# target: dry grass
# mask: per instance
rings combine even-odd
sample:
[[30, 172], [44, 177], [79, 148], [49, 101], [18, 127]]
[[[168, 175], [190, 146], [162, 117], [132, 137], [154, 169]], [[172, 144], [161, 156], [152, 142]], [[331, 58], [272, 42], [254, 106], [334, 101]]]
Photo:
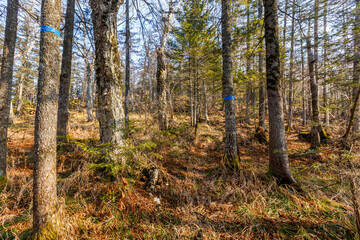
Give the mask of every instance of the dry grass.
[[[96, 149], [98, 138], [98, 129], [96, 123], [87, 123], [84, 114], [72, 113], [70, 143], [59, 147], [58, 154], [58, 181], [59, 213], [62, 219], [61, 232], [61, 239], [355, 239], [356, 232], [347, 177], [350, 171], [346, 160], [350, 155], [340, 154], [335, 142], [325, 145], [320, 152], [307, 152], [309, 144], [298, 140], [296, 131], [288, 133], [288, 142], [292, 172], [307, 194], [300, 194], [290, 187], [278, 186], [274, 180], [267, 175], [267, 147], [253, 140], [254, 129], [243, 125], [238, 125], [241, 162], [241, 171], [235, 172], [228, 171], [222, 164], [223, 138], [223, 119], [219, 116], [213, 116], [210, 124], [200, 123], [196, 137], [192, 128], [185, 127], [190, 120], [183, 116], [176, 118], [171, 131], [159, 132], [153, 118], [148, 114], [131, 116], [132, 122], [130, 136], [131, 141], [127, 150], [128, 166], [122, 167], [110, 177], [99, 174], [99, 170], [90, 168], [96, 160], [96, 154], [92, 149]], [[30, 235], [32, 218], [32, 161], [33, 127], [31, 118], [16, 121], [16, 125], [10, 129], [9, 145], [10, 151], [8, 184], [0, 194], [0, 239], [25, 239]], [[141, 180], [141, 170], [149, 166], [155, 166], [160, 170], [163, 180], [155, 193], [150, 193]], [[135, 147], [151, 141], [156, 144], [156, 148], [150, 149]], [[360, 169], [360, 162], [357, 157], [352, 159], [356, 169]], [[332, 129], [333, 136], [337, 136], [337, 129]], [[89, 146], [85, 150], [82, 146]], [[160, 198], [160, 205], [156, 199]]]

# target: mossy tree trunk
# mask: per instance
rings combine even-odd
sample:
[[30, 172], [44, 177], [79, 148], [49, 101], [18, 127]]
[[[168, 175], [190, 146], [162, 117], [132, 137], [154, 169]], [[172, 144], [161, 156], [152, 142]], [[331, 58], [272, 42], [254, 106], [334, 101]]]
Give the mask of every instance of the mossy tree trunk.
[[238, 168], [239, 166], [238, 158], [237, 139], [237, 134], [236, 121], [234, 97], [233, 76], [233, 66], [231, 52], [231, 17], [230, 15], [231, 5], [229, 0], [222, 0], [222, 14], [221, 18], [222, 28], [222, 45], [223, 67], [223, 75], [222, 79], [223, 93], [223, 97], [226, 99], [224, 104], [225, 106], [225, 164], [229, 165], [233, 168]]
[[117, 31], [117, 13], [122, 1], [118, 0], [91, 0], [90, 4], [92, 11], [92, 20], [94, 29], [95, 47], [95, 75], [97, 87], [97, 96], [98, 100], [97, 115], [100, 125], [100, 139], [101, 143], [111, 145], [107, 152], [108, 157], [107, 161], [117, 161], [121, 151], [120, 147], [124, 146], [124, 135], [125, 119], [122, 99], [121, 80], [120, 58], [118, 50]]
[[13, 72], [14, 58], [17, 29], [18, 13], [18, 0], [8, 0], [7, 5], [7, 11], [5, 31], [5, 36], [3, 48], [3, 52], [1, 65], [0, 88], [0, 178], [6, 176], [7, 162], [7, 136], [9, 121], [10, 108], [11, 96], [12, 82]]
[[295, 180], [290, 172], [288, 157], [287, 145], [285, 133], [283, 109], [281, 94], [280, 77], [280, 53], [278, 37], [277, 0], [264, 0], [265, 14], [265, 29], [266, 51], [266, 71], [268, 95], [269, 115], [269, 148], [270, 154], [269, 173], [273, 175], [283, 183], [295, 183]]
[[[35, 119], [34, 164], [33, 212], [33, 229], [34, 239], [57, 239], [58, 228], [57, 199], [57, 195], [56, 186], [57, 182], [56, 167], [56, 133], [57, 125], [58, 103], [60, 72], [60, 45], [61, 41], [60, 37], [53, 33], [48, 31], [42, 31], [40, 39], [40, 54], [37, 101], [36, 115]], [[41, 25], [51, 27], [60, 30], [61, 0], [43, 0], [41, 11]]]
[[66, 12], [65, 25], [63, 47], [63, 52], [61, 69], [60, 82], [59, 94], [58, 109], [57, 134], [58, 140], [65, 141], [68, 133], [69, 113], [68, 109], [70, 94], [71, 72], [72, 64], [73, 42], [74, 16], [75, 10], [75, 0], [67, 0], [67, 8]]

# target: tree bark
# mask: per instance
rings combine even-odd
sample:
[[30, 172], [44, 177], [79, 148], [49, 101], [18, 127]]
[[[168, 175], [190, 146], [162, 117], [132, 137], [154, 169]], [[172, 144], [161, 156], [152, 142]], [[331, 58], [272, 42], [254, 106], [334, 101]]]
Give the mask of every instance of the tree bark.
[[247, 78], [246, 85], [246, 114], [245, 123], [250, 124], [250, 111], [251, 93], [252, 93], [251, 88], [252, 88], [250, 78], [251, 63], [250, 56], [250, 2], [251, 1], [247, 0], [247, 25], [246, 44], [246, 75], [248, 79]]
[[95, 118], [93, 115], [94, 97], [94, 88], [95, 84], [93, 75], [94, 65], [94, 61], [93, 59], [92, 63], [87, 62], [86, 66], [87, 76], [87, 91], [86, 89], [87, 95], [87, 104], [86, 102], [87, 107], [87, 111], [88, 121], [90, 122], [95, 120]]
[[92, 11], [92, 20], [94, 29], [95, 47], [95, 75], [97, 87], [97, 94], [98, 100], [97, 115], [100, 125], [100, 141], [104, 144], [112, 144], [103, 156], [108, 156], [107, 161], [117, 161], [121, 151], [119, 147], [124, 146], [124, 135], [125, 119], [122, 98], [121, 81], [120, 57], [118, 52], [117, 31], [117, 12], [122, 2], [118, 0], [91, 0], [90, 4]]
[[[261, 49], [259, 52], [259, 78], [260, 82], [259, 91], [259, 126], [263, 128], [264, 129], [266, 129], [265, 122], [265, 87], [264, 80], [265, 82], [264, 75], [264, 71], [263, 54], [263, 31], [261, 31], [260, 38], [260, 43], [259, 48]], [[263, 9], [262, 0], [259, 0], [258, 15], [258, 19], [263, 19]]]
[[126, 50], [126, 54], [125, 59], [126, 57], [125, 64], [125, 99], [124, 103], [125, 121], [125, 127], [126, 131], [128, 131], [129, 111], [129, 107], [130, 87], [130, 29], [129, 8], [129, 0], [125, 0], [126, 22], [125, 42]]
[[163, 131], [167, 130], [168, 128], [168, 116], [167, 111], [166, 84], [166, 80], [167, 72], [164, 60], [164, 50], [160, 47], [159, 46], [156, 50], [157, 56], [157, 71], [156, 75], [157, 81], [157, 87], [158, 97], [159, 107], [158, 111], [159, 125], [159, 129]]
[[[354, 50], [353, 71], [353, 82], [354, 86], [353, 91], [353, 100], [355, 103], [356, 99], [356, 95], [359, 90], [360, 86], [359, 87], [360, 79], [360, 0], [356, 0], [356, 3], [357, 7], [355, 11], [354, 33]], [[354, 131], [359, 131], [360, 129], [360, 109], [356, 109], [354, 115], [355, 113], [354, 120]]]
[[233, 168], [238, 168], [239, 166], [238, 158], [237, 139], [236, 117], [235, 112], [234, 94], [233, 79], [233, 71], [231, 51], [231, 27], [230, 23], [231, 19], [230, 12], [230, 0], [222, 0], [222, 15], [221, 19], [222, 27], [222, 45], [223, 67], [223, 75], [222, 79], [223, 91], [223, 97], [226, 99], [224, 104], [225, 106], [225, 163], [229, 165]]
[[0, 181], [2, 177], [6, 177], [7, 163], [7, 135], [9, 122], [10, 106], [12, 85], [12, 81], [14, 60], [14, 55], [16, 42], [18, 14], [18, 0], [8, 0], [7, 5], [7, 11], [5, 31], [5, 35], [3, 48], [3, 52], [1, 65], [0, 88]]
[[72, 67], [73, 38], [74, 22], [75, 4], [75, 0], [67, 0], [67, 8], [66, 12], [65, 25], [63, 47], [63, 52], [61, 69], [60, 82], [59, 94], [58, 109], [57, 130], [57, 134], [58, 140], [62, 141], [66, 140], [66, 136], [68, 135], [69, 121], [69, 113], [68, 109], [70, 94], [71, 73]]
[[282, 47], [280, 51], [280, 61], [281, 59], [280, 68], [280, 72], [281, 76], [280, 78], [282, 89], [281, 93], [283, 104], [283, 108], [286, 115], [286, 108], [287, 110], [286, 103], [286, 81], [285, 76], [286, 54], [286, 44], [287, 40], [286, 36], [287, 28], [287, 24], [288, 10], [289, 0], [285, 0], [284, 19], [283, 26]]
[[158, 101], [159, 105], [158, 109], [159, 129], [162, 130], [168, 130], [168, 112], [167, 95], [166, 97], [167, 89], [167, 85], [166, 81], [167, 75], [167, 71], [164, 58], [165, 46], [166, 45], [170, 30], [170, 23], [173, 13], [173, 9], [177, 6], [176, 2], [171, 0], [169, 4], [168, 15], [164, 17], [163, 24], [163, 30], [160, 41], [160, 46], [158, 46], [156, 50], [157, 56], [157, 70], [156, 74], [157, 82], [157, 87]]
[[293, 80], [294, 70], [294, 57], [295, 33], [295, 7], [296, 5], [295, 0], [293, 0], [292, 13], [292, 17], [291, 34], [291, 38], [290, 57], [290, 67], [289, 86], [288, 106], [289, 107], [288, 112], [288, 131], [292, 130], [293, 126], [292, 127], [293, 119], [293, 86], [294, 78]]
[[[59, 85], [60, 73], [60, 45], [61, 41], [60, 37], [53, 33], [48, 31], [42, 31], [40, 39], [40, 49], [39, 72], [38, 83], [37, 104], [35, 121], [34, 160], [34, 177], [33, 200], [33, 233], [34, 239], [57, 239], [58, 227], [57, 200], [56, 183], [57, 185], [56, 164], [56, 134], [58, 106]], [[61, 0], [42, 0], [41, 25], [60, 29]]]
[[325, 125], [328, 126], [329, 124], [329, 119], [328, 100], [328, 94], [327, 75], [327, 70], [328, 72], [327, 64], [328, 58], [327, 53], [328, 43], [327, 24], [327, 8], [328, 4], [327, 0], [325, 0], [324, 5], [324, 22], [323, 26], [324, 30], [324, 42], [323, 46], [324, 60], [324, 74], [323, 93], [323, 104], [325, 112], [324, 121]]
[[287, 145], [285, 133], [283, 109], [281, 95], [280, 76], [280, 53], [278, 37], [277, 0], [264, 0], [265, 14], [265, 28], [266, 50], [266, 71], [268, 95], [269, 115], [269, 148], [270, 154], [269, 173], [275, 176], [280, 182], [294, 184], [295, 180], [291, 174], [289, 166]]
[[356, 129], [354, 125], [354, 124], [357, 112], [357, 106], [359, 101], [360, 93], [360, 87], [358, 86], [360, 78], [360, 0], [356, 0], [355, 18], [354, 37], [354, 49], [353, 70], [353, 80], [354, 84], [356, 84], [353, 90], [353, 93], [356, 89], [357, 90], [356, 94], [353, 95], [353, 105], [351, 110], [349, 122], [345, 133], [343, 137], [343, 138], [347, 139], [350, 135], [353, 126], [355, 131]]
[[313, 53], [311, 49], [311, 41], [309, 35], [306, 40], [308, 59], [308, 63], [310, 82], [311, 98], [312, 114], [312, 118], [313, 124], [311, 132], [311, 149], [316, 149], [320, 147], [320, 137], [319, 128], [320, 120], [319, 113], [318, 92], [318, 85], [316, 84], [314, 68], [314, 63], [315, 61]]

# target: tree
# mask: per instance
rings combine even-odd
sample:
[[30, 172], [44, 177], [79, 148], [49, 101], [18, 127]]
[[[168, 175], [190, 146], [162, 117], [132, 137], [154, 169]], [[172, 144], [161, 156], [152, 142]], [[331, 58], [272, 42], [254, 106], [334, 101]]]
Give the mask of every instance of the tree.
[[130, 87], [130, 30], [129, 5], [129, 0], [126, 0], [126, 8], [126, 25], [125, 40], [126, 52], [125, 71], [125, 99], [124, 104], [125, 122], [125, 126], [127, 131], [128, 131], [129, 111], [129, 107]]
[[[259, 54], [259, 75], [260, 79], [259, 94], [259, 126], [263, 128], [264, 129], [266, 128], [265, 123], [265, 95], [266, 97], [265, 90], [264, 78], [263, 67], [263, 32], [261, 29], [259, 49], [260, 47]], [[263, 19], [263, 9], [262, 0], [259, 0], [258, 12], [259, 18], [259, 19]]]
[[319, 112], [318, 91], [318, 86], [315, 79], [314, 63], [316, 61], [313, 53], [312, 50], [311, 42], [309, 34], [308, 35], [306, 40], [307, 52], [308, 60], [308, 64], [310, 83], [311, 99], [312, 113], [312, 117], [311, 138], [311, 149], [316, 149], [320, 147], [320, 134], [319, 130], [320, 122]]
[[160, 45], [156, 48], [157, 62], [157, 69], [156, 73], [157, 85], [157, 90], [159, 105], [158, 113], [159, 123], [159, 130], [167, 130], [168, 126], [167, 100], [167, 85], [166, 83], [167, 71], [164, 59], [164, 55], [165, 47], [170, 30], [170, 23], [172, 16], [174, 7], [176, 7], [176, 3], [171, 0], [169, 3], [169, 8], [167, 16], [163, 18], [162, 27], [162, 31], [160, 41]]
[[[359, 84], [360, 74], [360, 20], [360, 0], [356, 0], [355, 18], [354, 31], [354, 49], [353, 70], [353, 80], [354, 84]], [[343, 137], [345, 139], [347, 139], [350, 135], [350, 133], [353, 126], [355, 130], [357, 130], [355, 125], [354, 127], [354, 119], [356, 118], [357, 106], [359, 101], [360, 95], [360, 88], [359, 86], [355, 86], [353, 90], [353, 105], [351, 109], [349, 122], [345, 133]]]
[[294, 184], [296, 182], [290, 172], [289, 166], [287, 146], [284, 123], [283, 106], [281, 97], [280, 74], [280, 53], [278, 35], [277, 3], [277, 0], [264, 0], [265, 18], [265, 29], [266, 51], [266, 71], [268, 96], [269, 114], [269, 148], [270, 154], [269, 173], [273, 175], [282, 183]]
[[98, 102], [97, 115], [100, 125], [100, 141], [104, 144], [111, 144], [109, 151], [109, 161], [117, 161], [117, 156], [120, 152], [119, 147], [124, 146], [124, 126], [125, 122], [124, 111], [122, 100], [120, 64], [120, 58], [118, 50], [117, 31], [117, 12], [122, 2], [119, 0], [91, 0], [90, 4], [92, 11], [92, 19], [94, 31], [95, 45], [95, 75], [97, 87], [97, 94]]
[[67, 6], [65, 24], [64, 40], [63, 45], [63, 52], [61, 69], [59, 93], [58, 110], [57, 133], [58, 139], [65, 138], [66, 140], [69, 118], [69, 113], [68, 109], [69, 101], [69, 95], [71, 79], [72, 58], [73, 46], [73, 34], [74, 24], [75, 4], [75, 0], [67, 0]]
[[[357, 100], [358, 101], [357, 93], [359, 92], [360, 86], [359, 87], [360, 81], [360, 69], [359, 71], [360, 65], [360, 16], [360, 0], [356, 0], [355, 18], [353, 34], [354, 36], [354, 50], [353, 71], [353, 84], [354, 84], [352, 97], [353, 97], [354, 104]], [[360, 129], [360, 112], [358, 107], [357, 111], [355, 108], [354, 124], [354, 131], [359, 131]]]
[[0, 88], [0, 179], [6, 177], [7, 163], [7, 135], [9, 122], [10, 106], [11, 98], [12, 82], [13, 72], [14, 58], [16, 38], [17, 33], [18, 9], [18, 0], [8, 0], [7, 5], [7, 11], [5, 32], [5, 36], [3, 48], [3, 52], [1, 65]]
[[33, 233], [34, 239], [57, 239], [58, 226], [57, 201], [57, 197], [56, 186], [57, 182], [56, 167], [56, 137], [58, 98], [60, 70], [60, 34], [58, 30], [60, 26], [61, 0], [42, 0], [41, 23], [42, 28], [40, 40], [40, 56], [36, 116], [35, 115], [34, 165], [33, 209]]
[[292, 7], [292, 16], [291, 33], [290, 62], [290, 73], [289, 86], [288, 107], [288, 130], [292, 130], [293, 116], [293, 104], [294, 86], [293, 88], [294, 82], [294, 57], [295, 33], [295, 9], [296, 5], [295, 0], [293, 0]]
[[237, 139], [237, 133], [236, 122], [234, 97], [233, 80], [233, 71], [231, 51], [231, 31], [230, 18], [231, 20], [230, 11], [230, 0], [222, 0], [222, 13], [221, 17], [222, 29], [222, 45], [223, 67], [223, 76], [222, 81], [223, 89], [223, 93], [225, 109], [225, 163], [229, 165], [233, 168], [238, 168], [239, 166], [238, 158]]

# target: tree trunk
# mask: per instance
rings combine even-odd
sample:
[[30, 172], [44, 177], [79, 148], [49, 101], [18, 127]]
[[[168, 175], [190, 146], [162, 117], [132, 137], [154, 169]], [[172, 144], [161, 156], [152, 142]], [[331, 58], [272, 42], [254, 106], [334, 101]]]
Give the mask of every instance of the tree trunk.
[[12, 81], [14, 60], [14, 55], [16, 42], [18, 14], [18, 0], [8, 0], [7, 5], [7, 11], [5, 33], [1, 66], [0, 87], [0, 181], [2, 177], [6, 177], [7, 162], [7, 136], [9, 120], [10, 106], [12, 85]]
[[[60, 77], [60, 46], [61, 38], [52, 32], [46, 31], [42, 31], [40, 39], [40, 49], [39, 72], [38, 83], [37, 104], [35, 121], [34, 144], [34, 177], [33, 200], [33, 233], [34, 239], [57, 239], [58, 227], [59, 220], [57, 211], [57, 197], [56, 186], [57, 182], [56, 167], [56, 137], [58, 106], [59, 83]], [[61, 0], [42, 0], [41, 25], [60, 29]]]
[[[356, 0], [356, 3], [357, 7], [355, 11], [355, 15], [354, 32], [354, 49], [355, 51], [353, 63], [353, 82], [354, 86], [353, 91], [353, 100], [355, 103], [356, 99], [356, 95], [359, 90], [360, 86], [359, 87], [360, 79], [360, 0]], [[360, 129], [360, 108], [359, 109], [355, 110], [354, 123], [354, 131], [359, 131]]]
[[266, 70], [268, 95], [269, 115], [269, 126], [270, 130], [269, 135], [269, 148], [270, 154], [269, 173], [273, 175], [283, 183], [295, 183], [295, 180], [291, 174], [289, 166], [287, 145], [285, 133], [283, 109], [281, 95], [280, 76], [280, 53], [278, 37], [277, 0], [264, 0], [265, 14], [265, 28], [266, 50]]
[[9, 120], [9, 125], [13, 125], [14, 123], [15, 114], [14, 113], [12, 101], [10, 101], [10, 105]]
[[87, 95], [87, 111], [88, 121], [90, 122], [95, 120], [95, 118], [93, 115], [94, 97], [94, 85], [95, 83], [93, 74], [94, 66], [94, 61], [93, 59], [92, 63], [87, 63], [86, 72], [87, 70], [87, 91], [86, 89]]
[[170, 30], [170, 23], [173, 13], [173, 9], [177, 6], [174, 6], [174, 2], [171, 0], [169, 4], [169, 8], [168, 13], [166, 17], [164, 17], [163, 26], [163, 31], [161, 37], [160, 46], [156, 48], [157, 58], [157, 70], [156, 74], [157, 82], [157, 86], [159, 106], [158, 110], [159, 126], [159, 130], [168, 130], [168, 115], [166, 89], [167, 85], [166, 83], [167, 71], [165, 63], [164, 58], [165, 47]]
[[251, 1], [247, 0], [247, 25], [246, 44], [246, 75], [248, 79], [247, 78], [246, 85], [246, 114], [245, 123], [250, 124], [250, 111], [251, 93], [251, 89], [250, 72], [251, 68], [250, 55], [250, 2]]
[[306, 126], [307, 122], [307, 106], [306, 89], [305, 71], [305, 64], [303, 42], [303, 40], [302, 36], [300, 41], [301, 47], [301, 72], [302, 90], [302, 96], [303, 114], [303, 123], [302, 121], [303, 126]]
[[328, 72], [327, 63], [327, 53], [328, 43], [327, 24], [327, 0], [325, 0], [324, 5], [324, 30], [324, 42], [323, 46], [324, 60], [324, 74], [323, 93], [323, 104], [325, 112], [324, 122], [327, 127], [329, 124], [329, 119], [328, 100], [328, 94], [327, 75], [327, 70]]
[[208, 111], [207, 93], [207, 87], [204, 80], [202, 81], [203, 89], [203, 94], [204, 108], [204, 112], [205, 122], [207, 123], [209, 122]]
[[[263, 61], [263, 50], [262, 52], [263, 46], [263, 31], [261, 31], [260, 38], [260, 43], [259, 48], [261, 49], [259, 52], [259, 78], [260, 82], [259, 91], [259, 126], [263, 128], [264, 129], [266, 129], [265, 122], [265, 87], [264, 80]], [[263, 19], [263, 9], [262, 0], [259, 1], [258, 13], [258, 17], [259, 19]]]
[[233, 168], [238, 168], [239, 166], [238, 158], [237, 139], [236, 117], [235, 112], [235, 106], [234, 99], [235, 101], [233, 86], [233, 75], [231, 49], [231, 27], [230, 23], [231, 19], [230, 12], [230, 0], [222, 0], [222, 15], [221, 19], [222, 27], [222, 45], [223, 67], [223, 75], [222, 79], [224, 103], [225, 107], [225, 163], [229, 165]]
[[129, 8], [129, 0], [125, 0], [126, 22], [125, 42], [126, 50], [125, 71], [125, 99], [124, 103], [125, 121], [125, 127], [126, 131], [128, 131], [129, 111], [129, 107], [130, 87], [130, 29]]
[[18, 88], [18, 98], [17, 102], [16, 111], [17, 116], [19, 116], [22, 106], [23, 102], [23, 94], [24, 82], [25, 72], [22, 71], [19, 79]]
[[312, 50], [311, 49], [311, 41], [309, 37], [306, 40], [307, 44], [308, 64], [310, 81], [311, 97], [312, 114], [312, 118], [313, 124], [311, 132], [311, 149], [316, 149], [320, 147], [320, 135], [318, 128], [319, 128], [320, 120], [319, 113], [318, 92], [318, 86], [315, 79], [314, 72], [314, 62], [315, 62]]
[[[354, 53], [353, 68], [353, 80], [354, 84], [359, 84], [360, 74], [360, 0], [356, 0], [355, 20], [354, 35], [354, 48], [355, 55]], [[360, 87], [355, 85], [353, 92], [357, 90], [356, 94], [353, 95], [353, 106], [351, 110], [349, 122], [347, 127], [346, 132], [343, 137], [343, 138], [347, 139], [350, 135], [351, 131], [351, 129], [354, 125], [354, 130], [357, 130], [355, 126], [356, 120], [355, 120], [357, 112], [358, 112], [357, 106], [359, 101], [360, 93]]]
[[286, 115], [287, 106], [286, 108], [286, 84], [285, 75], [286, 55], [286, 42], [287, 22], [288, 10], [289, 0], [285, 0], [285, 7], [284, 11], [285, 11], [284, 15], [283, 30], [282, 43], [282, 47], [280, 51], [281, 55], [280, 56], [280, 66], [281, 64], [280, 72], [281, 76], [280, 78], [282, 89], [281, 93], [283, 104], [283, 108]]
[[289, 108], [288, 113], [288, 131], [292, 130], [293, 126], [292, 127], [293, 117], [293, 86], [294, 78], [293, 80], [294, 70], [294, 57], [295, 33], [295, 7], [296, 5], [295, 0], [293, 0], [292, 13], [292, 17], [291, 34], [291, 38], [290, 57], [290, 68], [289, 85], [289, 89], [288, 104]]
[[70, 87], [71, 80], [72, 56], [73, 35], [74, 23], [75, 4], [75, 0], [68, 0], [67, 5], [64, 36], [63, 47], [63, 52], [61, 70], [60, 80], [59, 97], [58, 108], [57, 131], [57, 136], [60, 141], [66, 140], [66, 136], [68, 135], [69, 111], [68, 111]]
[[167, 112], [166, 85], [166, 80], [167, 72], [164, 60], [164, 49], [160, 47], [159, 46], [156, 50], [157, 56], [157, 71], [156, 75], [157, 81], [157, 87], [158, 97], [159, 107], [158, 111], [159, 125], [159, 129], [163, 131], [167, 130], [168, 128], [168, 116]]
[[124, 146], [124, 129], [125, 119], [122, 99], [121, 80], [120, 58], [118, 50], [117, 33], [117, 13], [121, 3], [121, 0], [91, 0], [90, 4], [92, 11], [92, 18], [94, 30], [95, 46], [95, 73], [97, 88], [98, 105], [97, 110], [97, 115], [100, 125], [100, 141], [104, 144], [111, 144], [110, 148], [104, 152], [104, 156], [108, 155], [107, 161], [117, 161], [121, 150], [118, 148]]

